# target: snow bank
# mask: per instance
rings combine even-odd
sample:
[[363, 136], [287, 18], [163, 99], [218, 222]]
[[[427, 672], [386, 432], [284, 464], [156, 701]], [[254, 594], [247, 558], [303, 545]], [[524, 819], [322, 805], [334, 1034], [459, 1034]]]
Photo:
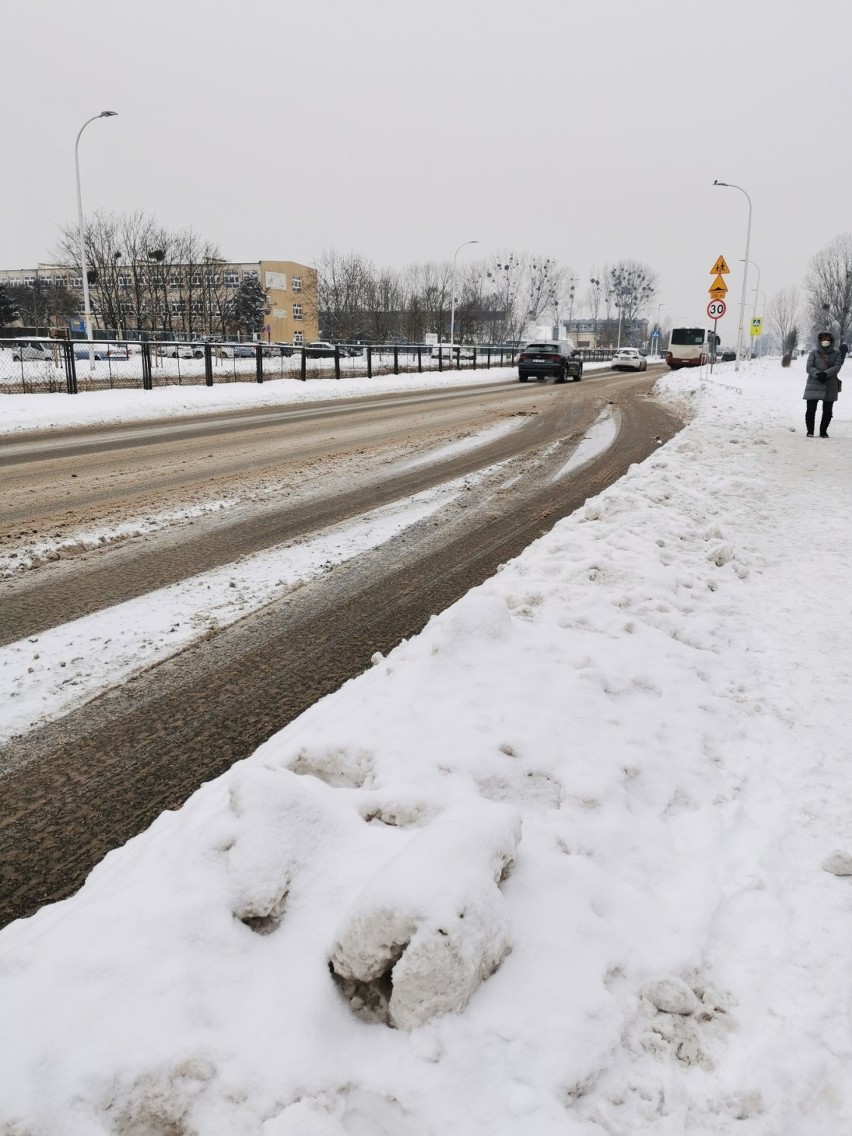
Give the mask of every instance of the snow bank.
[[[16, 1136], [164, 1133], [283, 1136], [462, 1133], [468, 1136], [671, 1136], [675, 1133], [832, 1136], [852, 1130], [850, 880], [837, 872], [852, 851], [849, 756], [852, 613], [845, 595], [851, 542], [845, 491], [852, 480], [852, 427], [842, 402], [829, 441], [803, 437], [802, 374], [763, 364], [734, 376], [671, 375], [660, 384], [663, 396], [689, 408], [693, 420], [680, 435], [393, 652], [292, 723], [252, 756], [98, 865], [79, 895], [0, 932], [0, 1124]], [[353, 1011], [354, 984], [383, 982], [386, 1007], [369, 1021]]]

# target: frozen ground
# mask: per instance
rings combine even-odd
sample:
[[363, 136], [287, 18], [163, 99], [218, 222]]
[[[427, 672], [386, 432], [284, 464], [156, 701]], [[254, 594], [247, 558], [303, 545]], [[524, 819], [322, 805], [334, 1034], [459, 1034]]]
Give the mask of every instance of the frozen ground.
[[852, 479], [852, 424], [842, 399], [828, 441], [803, 437], [803, 370], [768, 362], [706, 376], [682, 373], [661, 379], [658, 390], [693, 415], [684, 432], [393, 652], [300, 717], [252, 756], [101, 863], [77, 896], [0, 931], [0, 1130], [4, 1136], [163, 1135], [355, 1136], [462, 1133], [466, 1136], [669, 1136], [704, 1133], [829, 1136], [851, 1131], [852, 865], [850, 651], [852, 612], [846, 586], [852, 541], [847, 496]]

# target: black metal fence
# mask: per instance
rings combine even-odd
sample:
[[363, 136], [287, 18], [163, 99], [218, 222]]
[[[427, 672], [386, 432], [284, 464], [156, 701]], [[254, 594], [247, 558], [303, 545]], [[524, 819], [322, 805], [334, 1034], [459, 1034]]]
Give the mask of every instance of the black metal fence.
[[[224, 382], [261, 382], [278, 379], [335, 379], [395, 374], [487, 369], [514, 365], [518, 349], [498, 346], [433, 346], [423, 344], [295, 346], [255, 343], [147, 342], [108, 340], [87, 341], [20, 337], [0, 340], [0, 393], [68, 393], [112, 389], [151, 389], [175, 385], [212, 385]], [[607, 360], [612, 352], [581, 351], [584, 360]]]

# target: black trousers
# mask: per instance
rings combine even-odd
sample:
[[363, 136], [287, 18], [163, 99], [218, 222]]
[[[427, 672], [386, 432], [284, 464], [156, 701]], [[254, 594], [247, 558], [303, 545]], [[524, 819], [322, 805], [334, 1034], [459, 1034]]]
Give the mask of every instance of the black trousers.
[[[806, 411], [805, 415], [806, 429], [809, 434], [814, 434], [814, 429], [816, 412], [819, 399], [806, 400]], [[820, 435], [826, 434], [833, 415], [833, 401], [823, 400], [823, 407], [820, 425]]]

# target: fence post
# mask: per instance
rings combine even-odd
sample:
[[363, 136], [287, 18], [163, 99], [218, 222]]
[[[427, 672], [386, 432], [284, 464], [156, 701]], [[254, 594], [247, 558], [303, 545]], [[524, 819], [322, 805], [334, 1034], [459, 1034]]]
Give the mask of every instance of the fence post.
[[368, 344], [366, 348], [367, 354], [367, 377], [370, 378], [372, 377], [372, 346]]
[[260, 343], [256, 343], [256, 380], [260, 385], [263, 381], [263, 379], [262, 347]]
[[475, 371], [477, 368], [477, 348], [474, 346], [473, 351], [472, 369]]
[[438, 368], [439, 372], [443, 372], [443, 348], [439, 343], [438, 364]]
[[306, 348], [303, 346], [301, 350], [300, 375], [301, 381], [306, 381]]
[[490, 347], [486, 349], [486, 370], [491, 368], [491, 349]]
[[339, 380], [341, 376], [340, 373], [340, 352], [339, 345], [335, 345], [334, 352], [334, 361], [335, 379]]
[[152, 390], [153, 386], [151, 364], [150, 343], [146, 340], [141, 343], [142, 377], [142, 386], [143, 390]]
[[78, 393], [74, 349], [74, 341], [67, 340], [62, 343], [66, 376], [66, 389], [68, 394], [74, 394]]
[[205, 342], [203, 346], [204, 352], [204, 364], [205, 382], [207, 386], [213, 386], [212, 346], [210, 342]]
[[399, 360], [398, 345], [394, 344], [393, 348], [394, 370], [394, 375], [399, 375]]
[[417, 349], [417, 353], [418, 373], [422, 373], [422, 348], [418, 345]]

